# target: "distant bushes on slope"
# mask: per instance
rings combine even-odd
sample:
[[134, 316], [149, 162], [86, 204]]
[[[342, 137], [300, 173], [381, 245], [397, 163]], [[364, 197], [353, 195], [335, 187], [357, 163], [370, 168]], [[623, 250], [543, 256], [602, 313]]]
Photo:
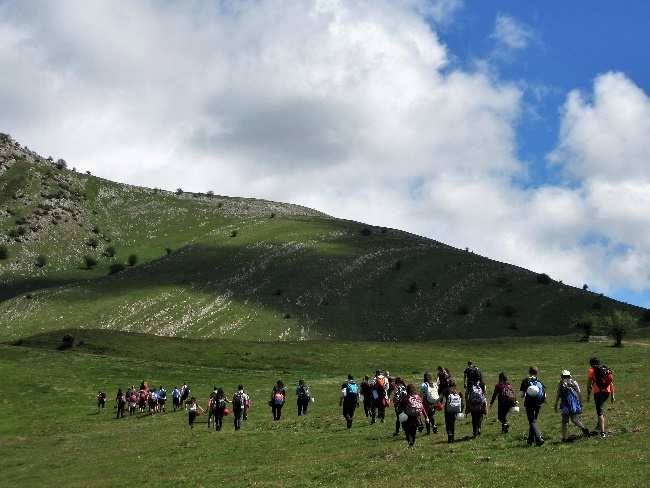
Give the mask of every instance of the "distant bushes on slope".
[[104, 250], [104, 255], [107, 257], [114, 257], [116, 253], [114, 246], [110, 245]]
[[119, 262], [114, 262], [116, 263], [111, 263], [109, 267], [109, 273], [111, 274], [115, 274], [120, 272], [124, 270], [126, 267], [123, 263]]
[[134, 266], [137, 264], [138, 260], [138, 256], [135, 254], [130, 254], [128, 257], [127, 262], [129, 266]]
[[0, 260], [5, 260], [9, 258], [9, 250], [7, 246], [3, 244], [4, 245], [0, 245]]
[[546, 285], [551, 283], [552, 281], [550, 277], [547, 274], [543, 273], [539, 273], [541, 274], [537, 274], [536, 279], [537, 283]]
[[83, 259], [84, 265], [86, 269], [90, 269], [96, 266], [97, 264], [97, 260], [93, 256], [87, 255], [83, 257]]
[[48, 263], [48, 259], [46, 255], [41, 254], [37, 256], [35, 263], [36, 267], [41, 268], [45, 267]]

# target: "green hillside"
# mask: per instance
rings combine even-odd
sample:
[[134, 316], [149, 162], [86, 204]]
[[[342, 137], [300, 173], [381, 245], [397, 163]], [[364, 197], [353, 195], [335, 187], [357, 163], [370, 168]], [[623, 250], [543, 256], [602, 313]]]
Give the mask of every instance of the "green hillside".
[[[62, 328], [103, 328], [182, 337], [227, 337], [258, 340], [322, 339], [353, 340], [417, 340], [438, 338], [566, 334], [573, 319], [586, 312], [625, 308], [641, 311], [605, 297], [541, 278], [535, 273], [401, 231], [337, 219], [303, 207], [260, 200], [200, 194], [174, 193], [119, 184], [64, 168], [63, 162], [45, 159], [1, 135], [0, 140], [0, 241], [9, 256], [0, 260], [0, 338], [9, 339]], [[127, 263], [131, 254], [136, 256], [134, 265]]]

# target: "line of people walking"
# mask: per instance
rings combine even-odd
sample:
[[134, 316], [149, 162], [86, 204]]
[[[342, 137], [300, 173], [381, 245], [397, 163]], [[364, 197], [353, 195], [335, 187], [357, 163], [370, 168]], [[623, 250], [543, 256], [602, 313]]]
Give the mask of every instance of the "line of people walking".
[[[407, 383], [400, 377], [392, 377], [388, 371], [377, 370], [372, 378], [365, 376], [359, 385], [351, 373], [341, 385], [339, 403], [348, 431], [352, 428], [356, 409], [362, 405], [365, 416], [371, 424], [385, 422], [386, 411], [391, 404], [395, 413], [394, 436], [399, 436], [402, 430], [410, 447], [414, 445], [418, 433], [438, 434], [437, 417], [443, 417], [448, 443], [456, 441], [456, 422], [471, 416], [472, 438], [480, 437], [485, 417], [492, 406], [497, 402], [497, 418], [501, 425], [501, 434], [509, 433], [509, 415], [519, 413], [519, 400], [523, 402], [529, 426], [527, 444], [541, 446], [546, 442], [538, 424], [540, 412], [548, 397], [546, 387], [539, 377], [539, 369], [532, 365], [516, 392], [507, 374], [500, 372], [488, 403], [483, 375], [478, 366], [469, 360], [463, 374], [463, 390], [459, 388], [449, 369], [438, 366], [436, 373], [425, 372], [421, 384]], [[561, 434], [563, 443], [575, 438], [568, 435], [569, 422], [579, 428], [583, 436], [589, 436], [593, 433], [585, 426], [581, 417], [584, 402], [580, 386], [567, 369], [561, 371], [555, 394], [554, 411], [561, 413]], [[234, 429], [240, 431], [252, 405], [251, 399], [241, 383], [230, 398], [222, 388], [215, 386], [207, 399], [207, 427], [221, 431], [224, 417], [232, 414]], [[614, 376], [612, 370], [595, 357], [591, 357], [587, 375], [587, 401], [594, 397], [598, 421], [595, 433], [604, 439], [606, 435], [605, 402], [615, 400]], [[133, 416], [138, 408], [141, 413], [154, 414], [165, 411], [166, 391], [163, 386], [151, 389], [145, 380], [137, 391], [132, 385], [124, 394], [119, 388], [116, 398], [117, 419], [123, 417], [126, 405]], [[188, 414], [188, 425], [193, 429], [196, 417], [206, 412], [191, 393], [188, 385], [184, 384], [181, 388], [174, 387], [172, 394], [174, 411], [184, 408]], [[273, 385], [268, 403], [274, 421], [280, 421], [287, 398], [287, 391], [281, 379]], [[307, 415], [310, 403], [315, 400], [307, 383], [301, 378], [295, 386], [297, 416]], [[97, 396], [98, 408], [105, 408], [106, 394], [100, 391]]]

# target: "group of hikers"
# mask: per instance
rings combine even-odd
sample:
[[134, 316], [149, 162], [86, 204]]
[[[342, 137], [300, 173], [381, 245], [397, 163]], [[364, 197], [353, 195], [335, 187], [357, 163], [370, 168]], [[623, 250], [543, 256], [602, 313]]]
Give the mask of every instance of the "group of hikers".
[[[384, 422], [387, 409], [392, 405], [395, 412], [395, 437], [403, 431], [409, 446], [413, 446], [418, 432], [437, 433], [436, 413], [443, 417], [448, 443], [455, 442], [456, 422], [470, 415], [473, 439], [480, 436], [484, 419], [490, 407], [497, 403], [497, 416], [503, 435], [509, 432], [508, 415], [519, 412], [519, 400], [522, 400], [529, 425], [527, 444], [541, 446], [546, 442], [537, 422], [542, 406], [548, 399], [547, 388], [539, 378], [539, 369], [531, 365], [517, 392], [505, 372], [501, 372], [489, 400], [481, 369], [469, 360], [463, 374], [462, 391], [448, 369], [439, 366], [435, 374], [425, 372], [421, 385], [407, 384], [401, 377], [392, 377], [388, 371], [377, 370], [372, 378], [366, 375], [359, 384], [350, 373], [341, 387], [339, 403], [347, 428], [351, 430], [356, 409], [362, 405], [365, 415], [371, 423]], [[561, 413], [561, 433], [563, 442], [569, 442], [568, 427], [570, 422], [580, 429], [585, 437], [593, 434], [584, 424], [581, 417], [584, 401], [580, 387], [569, 370], [561, 371], [555, 394], [554, 410]], [[213, 422], [216, 432], [223, 428], [223, 417], [232, 414], [235, 430], [239, 430], [251, 406], [251, 399], [241, 383], [230, 399], [223, 389], [215, 386], [207, 401], [208, 430]], [[615, 400], [613, 371], [595, 357], [591, 357], [587, 375], [587, 401], [594, 397], [598, 422], [595, 434], [606, 437], [605, 402]], [[123, 417], [127, 403], [132, 416], [138, 408], [141, 413], [147, 412], [152, 415], [165, 410], [166, 391], [162, 386], [151, 390], [144, 380], [138, 392], [132, 387], [123, 394], [121, 388], [116, 395], [117, 418]], [[188, 385], [184, 384], [181, 388], [174, 387], [172, 394], [174, 410], [187, 409], [189, 427], [193, 428], [197, 416], [206, 412], [191, 394]], [[279, 379], [273, 386], [268, 404], [274, 421], [279, 421], [287, 398], [287, 392], [283, 382]], [[301, 378], [295, 388], [298, 416], [307, 414], [309, 404], [314, 401], [310, 388]], [[98, 408], [105, 406], [105, 393], [98, 394]]]

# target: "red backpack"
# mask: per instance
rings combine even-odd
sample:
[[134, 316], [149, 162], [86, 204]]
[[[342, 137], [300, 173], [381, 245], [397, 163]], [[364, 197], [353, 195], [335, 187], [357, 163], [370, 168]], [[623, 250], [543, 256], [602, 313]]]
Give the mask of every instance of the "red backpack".
[[609, 389], [613, 382], [613, 372], [610, 368], [603, 364], [593, 367], [595, 375], [595, 382], [599, 389], [605, 391]]

